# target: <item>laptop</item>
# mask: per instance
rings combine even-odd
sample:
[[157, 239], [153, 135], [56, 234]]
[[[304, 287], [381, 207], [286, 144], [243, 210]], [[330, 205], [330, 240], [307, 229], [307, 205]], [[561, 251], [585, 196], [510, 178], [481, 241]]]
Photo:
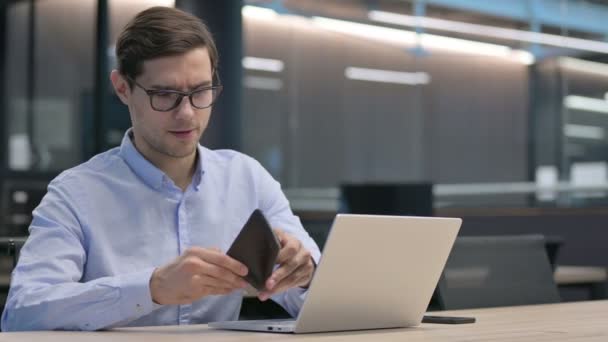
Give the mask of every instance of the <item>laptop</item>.
[[222, 329], [287, 333], [304, 333], [411, 327], [420, 324], [462, 223], [460, 218], [417, 217], [338, 214], [335, 219], [315, 274], [297, 319], [283, 320], [260, 320], [226, 321], [209, 323], [209, 327]]

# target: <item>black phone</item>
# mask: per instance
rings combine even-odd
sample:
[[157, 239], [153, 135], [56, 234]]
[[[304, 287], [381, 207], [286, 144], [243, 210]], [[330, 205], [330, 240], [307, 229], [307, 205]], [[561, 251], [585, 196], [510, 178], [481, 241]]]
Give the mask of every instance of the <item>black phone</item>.
[[425, 315], [422, 320], [422, 323], [448, 324], [462, 324], [475, 323], [476, 319], [473, 317], [468, 317], [446, 316], [433, 316]]
[[227, 252], [227, 255], [237, 260], [247, 266], [249, 273], [243, 278], [259, 291], [265, 290], [265, 282], [272, 274], [280, 248], [280, 243], [262, 212], [257, 208], [250, 216], [238, 235]]

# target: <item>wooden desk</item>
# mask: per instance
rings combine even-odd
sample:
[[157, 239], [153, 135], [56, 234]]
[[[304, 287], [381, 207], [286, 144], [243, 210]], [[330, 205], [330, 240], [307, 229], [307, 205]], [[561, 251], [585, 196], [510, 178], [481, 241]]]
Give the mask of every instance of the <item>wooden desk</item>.
[[299, 335], [290, 335], [223, 331], [210, 329], [205, 325], [132, 328], [126, 328], [100, 332], [42, 332], [4, 333], [0, 334], [0, 342], [21, 342], [29, 341], [50, 342], [143, 341], [147, 342], [166, 341], [198, 342], [205, 341], [292, 341], [299, 340], [322, 341], [456, 341], [536, 341], [608, 341], [608, 325], [605, 320], [608, 315], [608, 301], [588, 301], [583, 302], [542, 305], [454, 311], [440, 313], [446, 315], [476, 316], [478, 323], [461, 325], [444, 325], [426, 324], [413, 328]]

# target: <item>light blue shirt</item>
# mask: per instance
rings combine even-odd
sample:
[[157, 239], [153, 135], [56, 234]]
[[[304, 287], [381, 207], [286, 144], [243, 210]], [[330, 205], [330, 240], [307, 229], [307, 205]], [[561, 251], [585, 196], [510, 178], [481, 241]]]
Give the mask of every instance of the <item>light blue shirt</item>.
[[[226, 252], [253, 210], [260, 208], [273, 227], [281, 228], [299, 239], [318, 264], [320, 256], [319, 249], [293, 214], [279, 184], [257, 161], [238, 152], [227, 150], [212, 151], [199, 145], [197, 167], [191, 185], [183, 192], [161, 171], [145, 159], [135, 148], [127, 132], [120, 146], [98, 155], [87, 162], [62, 173], [49, 184], [47, 194], [33, 213], [29, 237], [21, 251], [19, 262], [12, 274], [11, 286], [2, 318], [2, 330], [94, 330], [122, 326], [139, 326], [189, 324], [238, 319], [243, 291], [236, 291], [229, 295], [207, 297], [188, 305], [158, 305], [151, 300], [149, 281], [154, 269], [173, 260], [191, 246], [214, 247]], [[271, 297], [293, 316], [297, 314], [303, 302], [305, 290], [294, 288]]]

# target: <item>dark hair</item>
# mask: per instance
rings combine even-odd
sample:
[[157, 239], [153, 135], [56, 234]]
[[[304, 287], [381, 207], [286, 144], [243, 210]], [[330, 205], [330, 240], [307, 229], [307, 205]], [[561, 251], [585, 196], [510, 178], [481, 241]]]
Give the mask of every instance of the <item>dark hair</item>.
[[198, 18], [190, 14], [175, 8], [156, 6], [145, 10], [139, 13], [128, 23], [119, 36], [116, 45], [116, 53], [119, 72], [128, 79], [129, 85], [133, 87], [132, 81], [143, 72], [143, 61], [156, 58], [183, 54], [195, 48], [206, 47], [208, 51], [213, 74], [217, 70], [218, 60], [218, 53], [212, 36], [206, 25]]

